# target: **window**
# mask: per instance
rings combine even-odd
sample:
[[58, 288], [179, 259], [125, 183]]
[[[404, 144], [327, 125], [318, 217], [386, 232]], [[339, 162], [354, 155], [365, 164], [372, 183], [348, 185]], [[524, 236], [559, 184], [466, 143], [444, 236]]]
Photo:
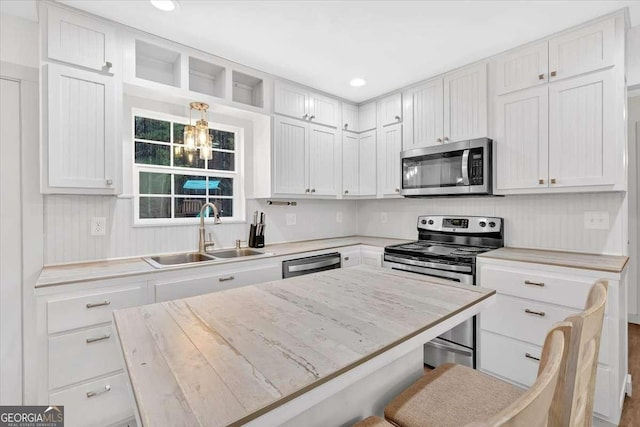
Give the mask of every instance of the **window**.
[[[135, 224], [177, 224], [194, 223], [199, 221], [201, 207], [207, 202], [215, 204], [223, 222], [244, 220], [244, 208], [241, 147], [242, 131], [238, 128], [209, 122], [209, 130], [213, 143], [213, 158], [209, 160], [201, 160], [198, 152], [189, 152], [184, 147], [183, 139], [184, 127], [188, 122], [188, 118], [169, 116], [158, 113], [134, 111], [133, 124], [134, 160]], [[208, 208], [206, 216], [213, 215]]]

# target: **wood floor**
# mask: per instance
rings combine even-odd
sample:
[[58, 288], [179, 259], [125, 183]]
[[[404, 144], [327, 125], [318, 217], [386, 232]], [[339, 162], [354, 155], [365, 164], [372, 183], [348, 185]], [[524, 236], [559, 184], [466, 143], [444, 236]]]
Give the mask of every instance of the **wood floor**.
[[629, 372], [632, 377], [632, 386], [633, 398], [626, 397], [624, 404], [620, 427], [636, 427], [640, 425], [640, 325], [629, 324]]

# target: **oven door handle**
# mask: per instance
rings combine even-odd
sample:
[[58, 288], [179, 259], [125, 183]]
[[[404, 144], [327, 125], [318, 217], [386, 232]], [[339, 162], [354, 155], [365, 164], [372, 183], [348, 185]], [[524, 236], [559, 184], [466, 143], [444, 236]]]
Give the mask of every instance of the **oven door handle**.
[[463, 151], [462, 162], [462, 182], [464, 186], [469, 186], [469, 167], [468, 169], [469, 161], [469, 157], [470, 151], [471, 150], [467, 149]]
[[382, 266], [385, 267], [397, 270], [410, 272], [445, 279], [457, 280], [462, 284], [469, 285], [473, 285], [473, 275], [469, 274], [451, 272], [447, 271], [415, 266], [397, 263], [394, 263], [385, 261]]
[[437, 338], [425, 344], [431, 346], [437, 349], [443, 350], [462, 355], [470, 357], [473, 356], [473, 352], [470, 350], [464, 349], [459, 346], [452, 344], [447, 343]]

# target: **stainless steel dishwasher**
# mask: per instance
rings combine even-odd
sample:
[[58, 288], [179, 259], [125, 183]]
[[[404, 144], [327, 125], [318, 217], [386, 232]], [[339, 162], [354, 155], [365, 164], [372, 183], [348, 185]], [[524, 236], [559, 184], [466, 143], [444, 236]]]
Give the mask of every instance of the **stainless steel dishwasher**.
[[339, 268], [341, 267], [341, 257], [340, 253], [336, 252], [327, 254], [307, 257], [283, 261], [282, 266], [282, 272], [283, 278], [287, 278], [314, 273], [327, 270]]

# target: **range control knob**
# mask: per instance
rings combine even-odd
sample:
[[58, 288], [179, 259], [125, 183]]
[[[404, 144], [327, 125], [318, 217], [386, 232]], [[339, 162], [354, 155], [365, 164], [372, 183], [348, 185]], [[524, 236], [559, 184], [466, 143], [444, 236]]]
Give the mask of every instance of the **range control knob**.
[[427, 221], [423, 219], [422, 221], [421, 219], [421, 224], [425, 225], [426, 223], [427, 225]]
[[433, 225], [434, 223], [434, 221], [433, 220], [429, 220], [428, 223], [429, 225]]
[[493, 228], [496, 226], [496, 223], [492, 221], [490, 223], [489, 221], [489, 225], [492, 229]]
[[479, 226], [483, 228], [486, 227], [487, 223], [483, 221], [480, 221], [479, 224]]

